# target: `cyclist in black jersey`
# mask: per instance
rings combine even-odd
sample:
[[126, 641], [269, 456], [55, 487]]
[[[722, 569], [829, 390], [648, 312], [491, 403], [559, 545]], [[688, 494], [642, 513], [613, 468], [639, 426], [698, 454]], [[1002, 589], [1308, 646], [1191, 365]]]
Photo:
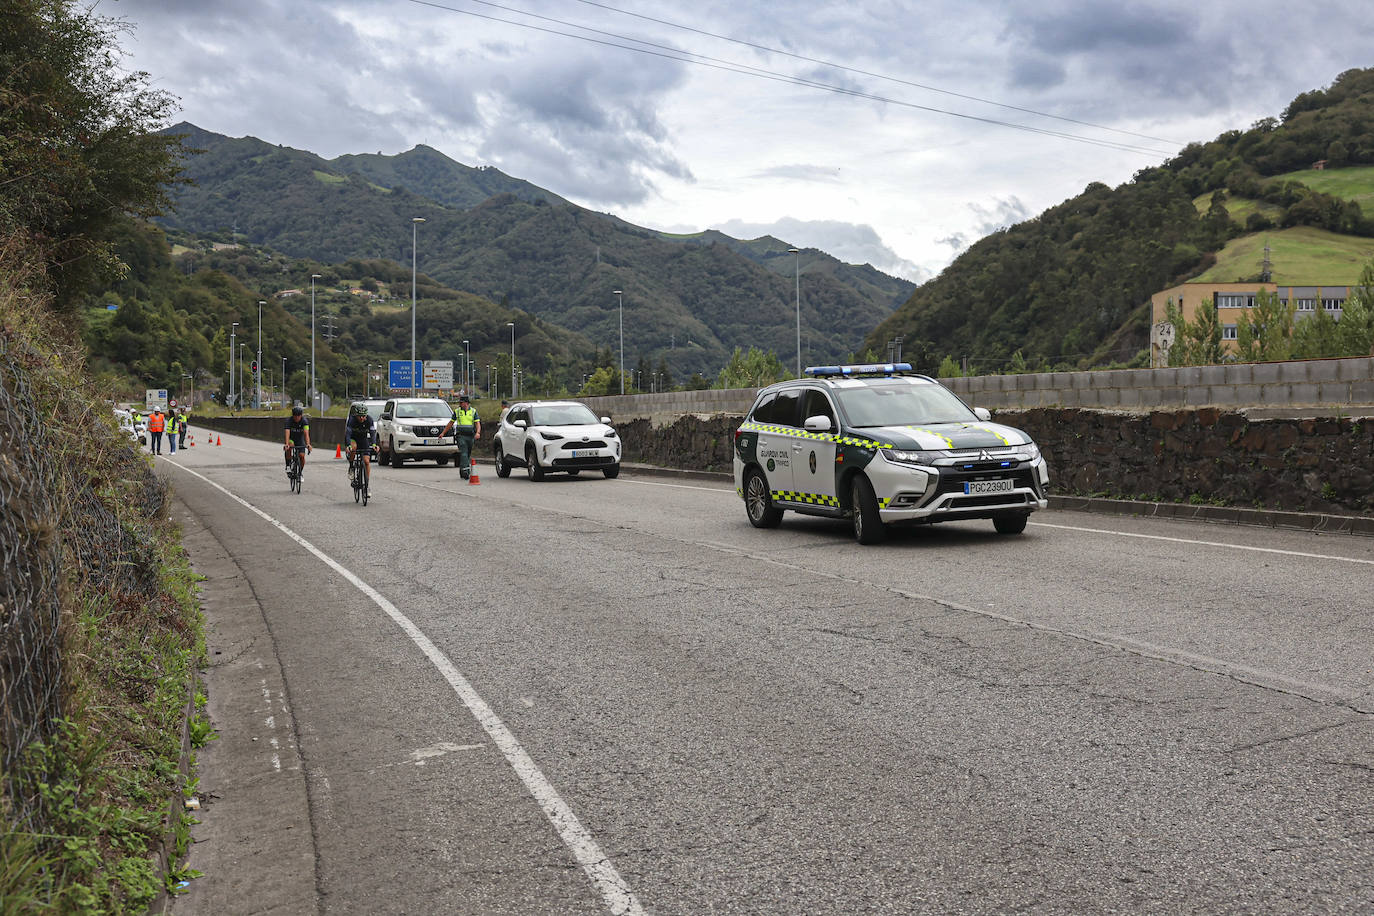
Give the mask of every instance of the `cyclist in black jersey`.
[[348, 443], [348, 454], [350, 465], [356, 449], [362, 448], [366, 484], [370, 485], [370, 455], [372, 443], [376, 433], [375, 422], [368, 413], [366, 405], [360, 402], [352, 404], [345, 430]]
[[[304, 446], [307, 454], [311, 451], [311, 446], [308, 419], [305, 417], [301, 406], [294, 406], [291, 417], [287, 419], [284, 429], [284, 456], [287, 471], [291, 470], [292, 446]], [[305, 456], [301, 455], [302, 470], [305, 462]]]

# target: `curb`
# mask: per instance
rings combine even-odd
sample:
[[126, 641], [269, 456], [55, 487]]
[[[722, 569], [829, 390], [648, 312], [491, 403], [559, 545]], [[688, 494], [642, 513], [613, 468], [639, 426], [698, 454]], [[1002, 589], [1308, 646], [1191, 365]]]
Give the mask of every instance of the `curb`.
[[1111, 499], [1107, 498], [1051, 495], [1049, 499], [1050, 508], [1102, 514], [1203, 521], [1257, 527], [1370, 536], [1374, 536], [1374, 518], [1310, 512], [1303, 512]]

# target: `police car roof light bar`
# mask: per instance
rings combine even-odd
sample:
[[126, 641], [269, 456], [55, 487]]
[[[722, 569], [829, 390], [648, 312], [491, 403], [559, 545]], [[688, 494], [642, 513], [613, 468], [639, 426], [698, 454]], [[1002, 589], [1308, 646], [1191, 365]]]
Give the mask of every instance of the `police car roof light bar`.
[[887, 363], [881, 364], [842, 365], [808, 367], [804, 370], [804, 374], [811, 377], [852, 376], [888, 376], [913, 371], [910, 363]]

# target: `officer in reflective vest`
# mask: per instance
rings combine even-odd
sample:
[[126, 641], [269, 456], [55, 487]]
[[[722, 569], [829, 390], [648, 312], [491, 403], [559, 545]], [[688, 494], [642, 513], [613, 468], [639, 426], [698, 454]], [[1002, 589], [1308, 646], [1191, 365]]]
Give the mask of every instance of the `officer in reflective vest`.
[[170, 454], [176, 454], [178, 447], [178, 440], [180, 433], [180, 420], [177, 412], [173, 410], [169, 414], [166, 420], [166, 431]]
[[149, 448], [152, 453], [161, 455], [162, 447], [162, 438], [165, 427], [165, 417], [158, 408], [154, 408], [148, 419], [147, 428], [150, 438]]
[[457, 463], [463, 479], [469, 479], [471, 468], [471, 456], [475, 440], [480, 439], [481, 427], [480, 419], [476, 410], [471, 408], [468, 396], [464, 393], [459, 400], [459, 407], [454, 411], [453, 428], [455, 439], [459, 452]]

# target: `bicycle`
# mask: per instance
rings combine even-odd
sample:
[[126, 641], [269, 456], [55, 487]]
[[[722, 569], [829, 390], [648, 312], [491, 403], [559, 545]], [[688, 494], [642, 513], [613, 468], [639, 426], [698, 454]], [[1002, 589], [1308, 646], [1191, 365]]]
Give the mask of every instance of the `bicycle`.
[[292, 445], [291, 450], [290, 463], [287, 474], [291, 491], [297, 494], [301, 492], [303, 473], [303, 457], [306, 447], [302, 445]]
[[366, 467], [364, 463], [364, 450], [355, 447], [352, 451], [349, 469], [349, 479], [356, 503], [360, 501], [363, 506], [367, 504], [370, 494]]

